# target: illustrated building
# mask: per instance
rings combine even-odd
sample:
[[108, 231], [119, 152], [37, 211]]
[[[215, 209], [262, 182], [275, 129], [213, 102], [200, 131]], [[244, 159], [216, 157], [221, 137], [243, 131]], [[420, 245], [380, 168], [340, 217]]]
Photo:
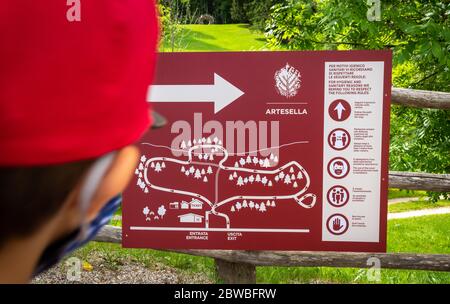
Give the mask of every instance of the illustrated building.
[[204, 216], [192, 213], [187, 213], [189, 214], [185, 214], [178, 216], [180, 223], [202, 223], [203, 219]]
[[182, 201], [181, 204], [181, 209], [189, 209], [189, 203], [185, 201]]
[[179, 202], [173, 202], [169, 204], [169, 208], [172, 209], [179, 209]]
[[203, 202], [200, 201], [196, 199], [192, 199], [190, 203], [189, 202], [190, 206], [190, 209], [202, 209], [203, 207]]

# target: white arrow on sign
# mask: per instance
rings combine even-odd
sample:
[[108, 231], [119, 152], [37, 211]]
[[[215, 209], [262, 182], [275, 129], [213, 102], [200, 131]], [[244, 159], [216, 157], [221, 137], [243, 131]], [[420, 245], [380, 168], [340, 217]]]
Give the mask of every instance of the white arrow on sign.
[[214, 84], [210, 85], [153, 85], [149, 87], [149, 92], [147, 96], [147, 101], [152, 102], [214, 102], [215, 113], [217, 113], [244, 94], [242, 91], [214, 72]]
[[334, 110], [337, 111], [338, 119], [340, 120], [342, 116], [343, 111], [345, 111], [346, 110], [344, 106], [343, 106], [341, 102], [339, 102], [336, 106]]

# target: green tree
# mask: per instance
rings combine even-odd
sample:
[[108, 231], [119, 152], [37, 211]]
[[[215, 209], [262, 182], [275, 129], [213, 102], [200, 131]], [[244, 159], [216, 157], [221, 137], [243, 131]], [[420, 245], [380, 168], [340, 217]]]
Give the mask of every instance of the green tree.
[[246, 15], [244, 11], [243, 10], [243, 5], [242, 1], [236, 0], [232, 0], [230, 11], [231, 19], [232, 21], [237, 23], [241, 23], [246, 21]]

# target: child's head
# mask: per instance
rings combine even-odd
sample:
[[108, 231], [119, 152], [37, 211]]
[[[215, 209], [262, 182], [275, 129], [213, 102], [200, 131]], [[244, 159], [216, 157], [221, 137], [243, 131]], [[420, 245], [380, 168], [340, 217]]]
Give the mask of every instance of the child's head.
[[[69, 8], [64, 1], [45, 6], [38, 1], [5, 0], [0, 6], [0, 38], [2, 42], [0, 55], [0, 282], [18, 282], [26, 280], [40, 267], [48, 265], [62, 253], [79, 245], [101, 226], [117, 204], [116, 197], [123, 191], [130, 179], [139, 156], [139, 150], [133, 145], [148, 127], [149, 119], [146, 95], [153, 73], [157, 35], [157, 26], [154, 2], [147, 0], [135, 0], [123, 5], [106, 0], [86, 1], [81, 7], [81, 21], [70, 22], [66, 16]], [[89, 225], [90, 231], [82, 230]]]

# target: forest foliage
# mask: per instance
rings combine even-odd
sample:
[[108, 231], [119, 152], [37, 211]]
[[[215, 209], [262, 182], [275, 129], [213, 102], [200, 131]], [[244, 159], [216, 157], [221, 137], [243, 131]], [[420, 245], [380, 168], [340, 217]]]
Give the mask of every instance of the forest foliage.
[[[330, 0], [164, 0], [160, 2], [168, 11], [177, 12], [177, 20], [181, 23], [194, 23], [198, 15], [207, 13], [212, 15], [217, 23], [249, 23], [254, 27], [264, 31], [268, 46], [275, 49], [281, 48], [293, 50], [332, 50], [389, 49], [393, 51], [393, 86], [407, 88], [450, 92], [450, 1], [440, 0], [358, 0], [352, 1]], [[450, 110], [419, 109], [393, 105], [391, 112], [390, 170], [403, 171], [418, 171], [434, 173], [450, 173]], [[440, 194], [430, 193], [435, 200]], [[374, 10], [378, 2], [379, 10]]]

